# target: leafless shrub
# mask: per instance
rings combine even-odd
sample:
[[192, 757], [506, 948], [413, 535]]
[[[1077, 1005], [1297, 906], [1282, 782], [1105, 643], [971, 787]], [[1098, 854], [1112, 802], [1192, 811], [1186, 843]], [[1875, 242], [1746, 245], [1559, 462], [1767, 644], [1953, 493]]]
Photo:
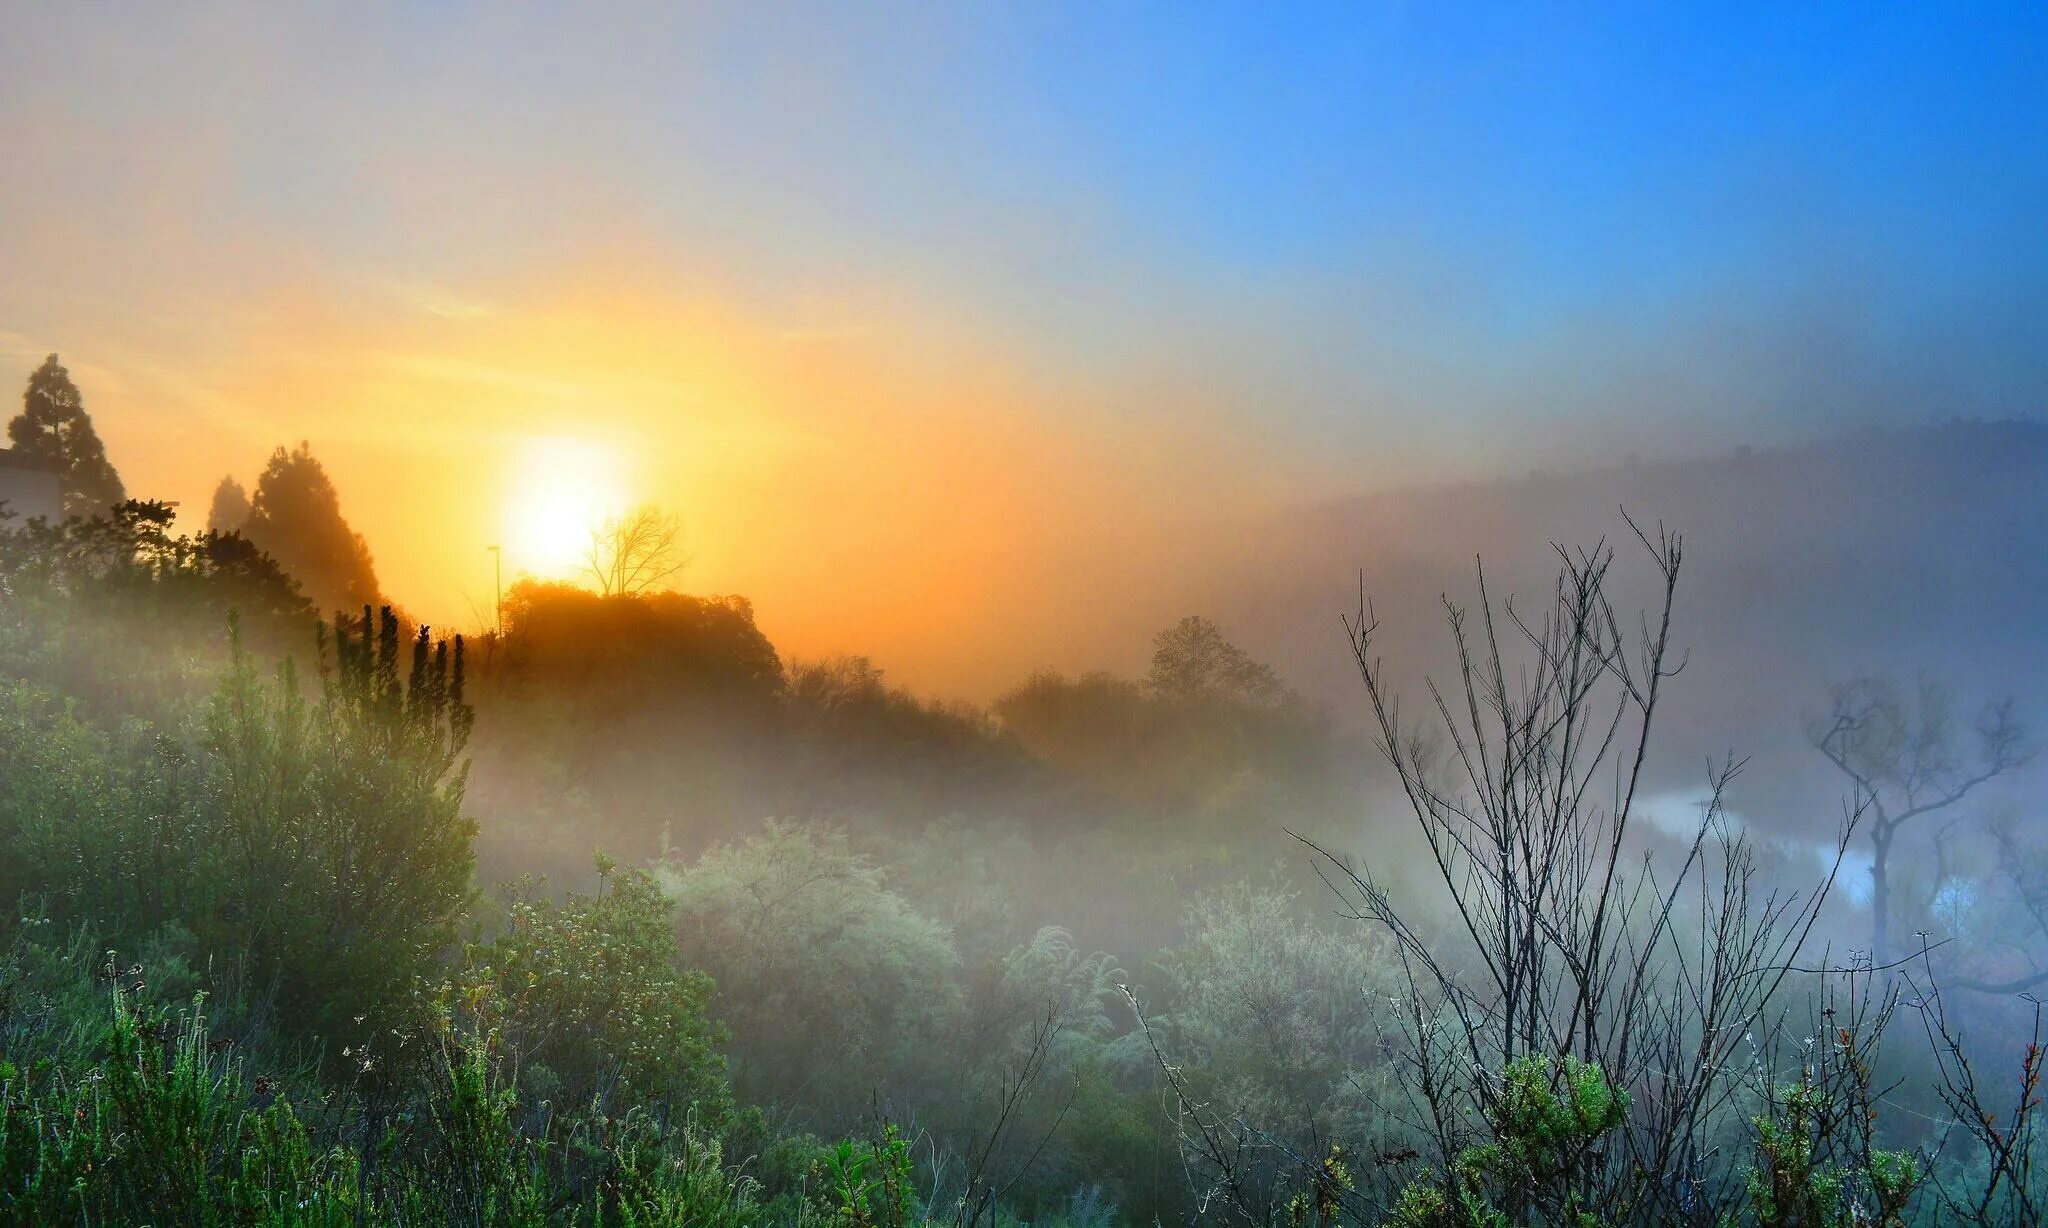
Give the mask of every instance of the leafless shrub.
[[[1599, 1145], [1579, 1150], [1546, 1187], [1517, 1190], [1516, 1222], [1566, 1206], [1599, 1207], [1610, 1223], [1712, 1223], [1739, 1185], [1730, 1175], [1742, 1161], [1714, 1136], [1740, 1123], [1755, 1033], [1811, 931], [1834, 870], [1810, 893], [1762, 892], [1754, 849], [1727, 815], [1723, 800], [1742, 763], [1709, 766], [1706, 803], [1677, 856], [1661, 867], [1633, 846], [1652, 734], [1667, 683], [1684, 665], [1671, 647], [1671, 624], [1682, 560], [1682, 540], [1661, 530], [1653, 538], [1630, 523], [1660, 579], [1661, 600], [1628, 631], [1608, 594], [1613, 550], [1557, 551], [1562, 564], [1547, 608], [1534, 618], [1488, 592], [1482, 568], [1476, 607], [1444, 602], [1458, 667], [1455, 688], [1428, 687], [1435, 739], [1405, 722], [1374, 644], [1377, 626], [1366, 598], [1346, 627], [1375, 720], [1376, 743], [1397, 778], [1452, 907], [1450, 924], [1434, 928], [1376, 872], [1304, 839], [1348, 914], [1392, 935], [1403, 984], [1395, 1037], [1407, 1103], [1388, 1110], [1424, 1142], [1422, 1158], [1443, 1174], [1475, 1143], [1498, 1142], [1493, 1124], [1507, 1086], [1501, 1074], [1520, 1059], [1560, 1059], [1594, 1064], [1632, 1100], [1625, 1124]], [[1272, 1222], [1284, 1214], [1273, 1189], [1258, 1187], [1254, 1173], [1279, 1144], [1226, 1106], [1202, 1103], [1162, 1052], [1193, 1174], [1214, 1202], [1246, 1222]], [[1290, 1156], [1318, 1190], [1319, 1205], [1361, 1222], [1384, 1210], [1387, 1198], [1354, 1178], [1333, 1196], [1316, 1174], [1330, 1172], [1325, 1156]], [[1856, 815], [1846, 815], [1833, 854], [1838, 869]]]

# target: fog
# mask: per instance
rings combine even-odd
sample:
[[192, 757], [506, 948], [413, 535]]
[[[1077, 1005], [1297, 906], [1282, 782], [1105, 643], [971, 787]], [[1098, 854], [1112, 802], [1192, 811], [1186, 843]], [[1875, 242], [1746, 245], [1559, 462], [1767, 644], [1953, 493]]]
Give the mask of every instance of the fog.
[[2040, 13], [2013, 11], [1208, 10], [621, 5], [593, 13], [485, 6], [9, 10], [0, 45], [0, 380], [21, 379], [0, 473], [0, 1221], [1059, 1228], [1931, 1225], [2048, 1223], [2039, 1087], [2048, 974], [2048, 651], [2048, 257]]

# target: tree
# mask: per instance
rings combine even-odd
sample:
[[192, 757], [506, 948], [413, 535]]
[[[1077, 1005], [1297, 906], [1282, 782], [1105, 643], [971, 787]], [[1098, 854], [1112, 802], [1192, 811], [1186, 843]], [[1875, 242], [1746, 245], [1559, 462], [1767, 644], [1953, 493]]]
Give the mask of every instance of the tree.
[[237, 533], [178, 533], [173, 507], [159, 501], [125, 500], [108, 511], [15, 530], [0, 557], [0, 604], [8, 649], [0, 673], [56, 685], [87, 707], [174, 723], [183, 707], [210, 689], [229, 616], [238, 616], [244, 641], [263, 655], [300, 651], [311, 637], [315, 611], [280, 565]]
[[898, 1095], [931, 1072], [931, 1058], [958, 1019], [957, 952], [945, 930], [888, 887], [880, 867], [851, 848], [840, 830], [771, 822], [743, 841], [716, 846], [693, 864], [667, 859], [656, 870], [676, 906], [676, 935], [685, 965], [709, 971], [718, 988], [714, 1006], [733, 1034], [733, 1084], [749, 1098], [766, 1103], [808, 1103], [824, 1128], [846, 1128], [872, 1107], [876, 1088], [889, 1087]]
[[1325, 1155], [1333, 1141], [1351, 1149], [1394, 1140], [1413, 1146], [1415, 1138], [1374, 1109], [1376, 1097], [1385, 1102], [1394, 1067], [1374, 1019], [1374, 1005], [1401, 990], [1392, 947], [1376, 934], [1363, 941], [1302, 919], [1292, 891], [1241, 883], [1195, 901], [1183, 915], [1184, 942], [1157, 958], [1172, 991], [1170, 1013], [1152, 1019], [1203, 1100], [1226, 1103], [1301, 1155]]
[[59, 465], [63, 484], [63, 510], [66, 516], [87, 516], [105, 511], [125, 498], [125, 490], [84, 407], [82, 397], [54, 352], [30, 375], [23, 399], [24, 411], [9, 423], [8, 434], [15, 449], [30, 460]]
[[592, 530], [582, 569], [589, 575], [602, 595], [639, 595], [668, 588], [690, 560], [681, 547], [682, 520], [652, 504], [643, 504], [624, 516], [612, 518]]
[[233, 533], [243, 531], [250, 518], [252, 510], [246, 489], [233, 476], [225, 476], [217, 486], [211, 501], [208, 522], [209, 530], [219, 533]]
[[1322, 811], [1333, 784], [1330, 728], [1321, 713], [1284, 685], [1275, 671], [1229, 642], [1211, 620], [1191, 615], [1155, 636], [1151, 669], [1140, 682], [1097, 672], [1070, 679], [1053, 672], [1040, 672], [993, 703], [1004, 729], [1037, 760], [1110, 796], [1179, 816], [1229, 827], [1260, 811], [1283, 807], [1298, 816]]
[[307, 595], [321, 611], [354, 610], [378, 604], [378, 586], [368, 546], [348, 525], [341, 512], [337, 492], [320, 462], [311, 455], [309, 445], [302, 442], [296, 450], [276, 449], [259, 479], [244, 534], [273, 557], [298, 581]]
[[2030, 838], [2013, 815], [2006, 815], [1986, 825], [1995, 858], [1989, 879], [1972, 890], [1974, 910], [1983, 916], [1969, 927], [1981, 934], [1979, 967], [1945, 978], [1948, 985], [1996, 995], [2029, 993], [2048, 981], [2048, 966], [2044, 966], [2043, 953], [2048, 951], [2048, 849], [2038, 837]]
[[1880, 968], [1891, 963], [1895, 954], [1891, 930], [1896, 906], [1891, 858], [1898, 835], [1907, 825], [1955, 806], [1982, 784], [2024, 766], [2035, 752], [2010, 698], [1986, 704], [1974, 722], [1974, 753], [1964, 751], [1955, 725], [1952, 694], [1943, 685], [1923, 677], [1909, 698], [1892, 679], [1864, 676], [1833, 687], [1830, 715], [1809, 725], [1809, 735], [1816, 748], [1850, 779], [1863, 806], [1871, 844], [1873, 960]]
[[751, 605], [744, 597], [664, 593], [634, 598], [605, 598], [573, 585], [524, 579], [512, 585], [504, 600], [507, 655], [534, 692], [561, 698], [596, 691], [609, 715], [641, 701], [673, 702], [681, 694], [768, 695], [780, 688], [783, 666], [774, 646], [758, 628]]
[[1145, 683], [1153, 693], [1163, 698], [1184, 700], [1218, 698], [1258, 704], [1277, 704], [1288, 698], [1288, 691], [1274, 671], [1229, 642], [1215, 623], [1201, 616], [1188, 616], [1155, 637], [1155, 649]]

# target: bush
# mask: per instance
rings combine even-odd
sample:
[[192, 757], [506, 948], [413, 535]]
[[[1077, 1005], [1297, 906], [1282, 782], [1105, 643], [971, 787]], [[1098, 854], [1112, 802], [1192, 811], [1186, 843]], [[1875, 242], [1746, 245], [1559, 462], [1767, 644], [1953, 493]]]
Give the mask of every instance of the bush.
[[772, 822], [757, 837], [712, 849], [694, 864], [665, 863], [659, 873], [676, 902], [676, 935], [686, 964], [708, 970], [719, 987], [714, 1010], [735, 1036], [734, 1083], [752, 1099], [813, 1108], [822, 1127], [838, 1131], [859, 1121], [878, 1088], [915, 1089], [943, 1076], [928, 1060], [949, 1031], [958, 1009], [957, 957], [946, 932], [886, 886], [876, 865], [850, 848], [843, 832]]
[[416, 985], [448, 946], [469, 898], [474, 823], [462, 815], [464, 772], [457, 761], [474, 719], [464, 699], [464, 643], [432, 645], [423, 627], [412, 647], [409, 676], [400, 681], [398, 620], [387, 606], [372, 633], [367, 609], [360, 634], [336, 625], [332, 668], [323, 661], [319, 700], [304, 695], [289, 659], [266, 685], [239, 644], [206, 720], [211, 814], [209, 884], [211, 936], [242, 956], [259, 985], [275, 985], [286, 1021], [329, 1035], [344, 1018], [367, 1015], [382, 1021], [404, 1012]]
[[513, 902], [505, 931], [493, 941], [469, 946], [461, 974], [442, 990], [443, 1005], [498, 1033], [527, 1088], [570, 1106], [688, 1106], [705, 1119], [720, 1119], [730, 1106], [723, 1059], [714, 1048], [725, 1036], [704, 1017], [713, 988], [709, 976], [678, 970], [671, 904], [648, 872], [619, 870], [600, 859], [600, 889], [593, 895], [572, 894], [560, 902], [524, 897]]

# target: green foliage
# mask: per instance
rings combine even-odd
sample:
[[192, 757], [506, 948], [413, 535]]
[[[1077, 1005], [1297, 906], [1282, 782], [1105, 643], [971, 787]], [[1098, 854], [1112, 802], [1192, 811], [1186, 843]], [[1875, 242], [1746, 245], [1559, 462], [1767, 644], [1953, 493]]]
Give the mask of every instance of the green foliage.
[[1311, 1173], [1307, 1188], [1296, 1194], [1288, 1201], [1285, 1212], [1286, 1228], [1321, 1228], [1343, 1222], [1347, 1201], [1354, 1192], [1355, 1185], [1343, 1147], [1334, 1144]]
[[57, 466], [63, 482], [63, 511], [67, 517], [102, 514], [125, 498], [123, 486], [83, 405], [82, 396], [53, 352], [30, 376], [23, 397], [23, 411], [8, 423], [8, 436], [15, 450], [27, 459]]
[[[377, 1125], [363, 1117], [334, 1118], [345, 1097], [299, 1103], [271, 1076], [248, 1077], [235, 1045], [213, 1031], [197, 1000], [183, 1013], [152, 1006], [127, 980], [135, 972], [114, 967], [112, 1021], [92, 1044], [53, 1044], [38, 1035], [78, 1026], [61, 1014], [24, 1028], [8, 967], [0, 967], [0, 1181], [0, 1221], [308, 1225], [378, 1222], [496, 1225], [616, 1225], [731, 1228], [764, 1222], [757, 1184], [725, 1162], [722, 1147], [687, 1114], [665, 1123], [644, 1111], [556, 1113], [535, 1126], [495, 1035], [461, 1030], [445, 1032], [423, 1096]], [[92, 1004], [104, 1013], [104, 990]]]
[[1598, 1066], [1568, 1055], [1559, 1061], [1536, 1055], [1519, 1059], [1506, 1066], [1487, 1118], [1493, 1140], [1464, 1149], [1442, 1174], [1426, 1173], [1403, 1191], [1388, 1221], [1392, 1228], [1507, 1228], [1512, 1224], [1536, 1222], [1592, 1228], [1607, 1222], [1623, 1222], [1623, 1208], [1589, 1206], [1578, 1183], [1601, 1140], [1625, 1124], [1629, 1095], [1612, 1085]]
[[458, 760], [474, 719], [464, 696], [464, 643], [431, 644], [423, 627], [412, 645], [410, 668], [401, 678], [398, 621], [386, 607], [373, 634], [367, 609], [359, 635], [338, 625], [318, 701], [303, 695], [289, 660], [268, 685], [239, 646], [208, 714], [209, 789], [215, 810], [214, 918], [228, 944], [243, 953], [259, 983], [276, 983], [286, 1017], [323, 1032], [350, 1016], [394, 1017], [449, 942], [469, 897], [474, 823], [462, 814], [465, 773]]
[[409, 674], [401, 679], [396, 622], [387, 610], [375, 638], [339, 630], [318, 697], [305, 696], [289, 659], [267, 683], [237, 641], [196, 745], [131, 723], [110, 731], [87, 724], [46, 692], [17, 684], [0, 692], [0, 889], [37, 894], [45, 914], [67, 924], [88, 923], [110, 940], [130, 945], [171, 922], [190, 930], [214, 958], [221, 976], [243, 976], [259, 995], [270, 995], [289, 1030], [328, 1036], [342, 1020], [374, 1015], [384, 1027], [409, 1008], [415, 983], [436, 966], [468, 901], [473, 825], [462, 813], [464, 774], [457, 760], [473, 719], [464, 697], [463, 646], [415, 641]]
[[526, 898], [514, 900], [504, 932], [490, 942], [469, 946], [461, 974], [442, 990], [443, 1006], [498, 1034], [528, 1089], [569, 1105], [642, 1106], [655, 1103], [689, 1107], [703, 1119], [721, 1119], [729, 1107], [724, 1062], [714, 1046], [725, 1038], [704, 1016], [713, 989], [709, 976], [678, 970], [671, 905], [649, 873], [600, 864], [601, 888], [591, 896], [572, 894], [562, 901]]
[[908, 1145], [893, 1123], [885, 1123], [876, 1139], [844, 1139], [825, 1154], [824, 1161], [834, 1203], [831, 1223], [837, 1228], [910, 1228], [917, 1223], [912, 1189], [913, 1169]]
[[313, 631], [312, 609], [277, 563], [237, 534], [177, 534], [173, 510], [164, 503], [127, 501], [105, 510], [52, 525], [14, 526], [0, 563], [0, 663], [10, 674], [44, 683], [109, 720], [141, 715], [164, 725], [176, 722], [193, 697], [208, 690], [223, 656], [224, 628], [238, 616], [246, 639], [265, 654], [303, 650]]
[[1587, 1151], [1602, 1137], [1623, 1125], [1629, 1105], [1629, 1095], [1611, 1085], [1599, 1067], [1567, 1054], [1558, 1064], [1539, 1056], [1518, 1059], [1505, 1069], [1502, 1088], [1488, 1115], [1497, 1142], [1470, 1152], [1473, 1163], [1510, 1185], [1525, 1183], [1536, 1185], [1569, 1175], [1585, 1160]]
[[1927, 1175], [1919, 1159], [1910, 1152], [1857, 1146], [1855, 1167], [1846, 1169], [1829, 1161], [1829, 1138], [1846, 1110], [1857, 1113], [1808, 1076], [1797, 1083], [1778, 1090], [1770, 1097], [1769, 1111], [1754, 1118], [1756, 1161], [1746, 1181], [1749, 1205], [1757, 1228], [1904, 1228], [1907, 1208]]
[[877, 1088], [914, 1089], [934, 1074], [927, 1063], [957, 1015], [956, 954], [944, 930], [885, 885], [881, 872], [835, 829], [772, 823], [747, 841], [716, 847], [692, 865], [671, 860], [659, 872], [676, 903], [676, 935], [685, 963], [708, 970], [719, 987], [714, 1009], [734, 1035], [734, 1077], [743, 1092], [770, 1103], [787, 1103], [801, 1088], [807, 1101], [820, 1107], [825, 1128], [848, 1126], [859, 1119]]
[[89, 923], [112, 935], [134, 936], [197, 908], [197, 864], [208, 856], [209, 826], [198, 795], [199, 768], [183, 745], [130, 721], [111, 731], [81, 721], [76, 709], [25, 683], [0, 688], [0, 891], [9, 899], [34, 892], [40, 913], [66, 925]]
[[1385, 1057], [1367, 1001], [1385, 998], [1394, 988], [1387, 948], [1374, 934], [1341, 934], [1301, 918], [1295, 896], [1284, 890], [1240, 883], [1190, 904], [1183, 921], [1185, 940], [1158, 959], [1172, 989], [1166, 1013], [1154, 1021], [1204, 1098], [1218, 1098], [1304, 1154], [1314, 1154], [1321, 1140], [1335, 1139], [1360, 1148], [1389, 1132], [1368, 1105], [1366, 1093], [1391, 1091]]
[[318, 1146], [286, 1100], [269, 1096], [263, 1080], [250, 1084], [228, 1046], [212, 1037], [198, 997], [181, 1016], [142, 1003], [116, 984], [105, 1056], [86, 1073], [45, 1069], [33, 1076], [17, 1073], [0, 1087], [0, 1210], [11, 1222], [122, 1222], [146, 1215], [161, 1223], [344, 1224], [358, 1222], [357, 1158], [344, 1150]]

